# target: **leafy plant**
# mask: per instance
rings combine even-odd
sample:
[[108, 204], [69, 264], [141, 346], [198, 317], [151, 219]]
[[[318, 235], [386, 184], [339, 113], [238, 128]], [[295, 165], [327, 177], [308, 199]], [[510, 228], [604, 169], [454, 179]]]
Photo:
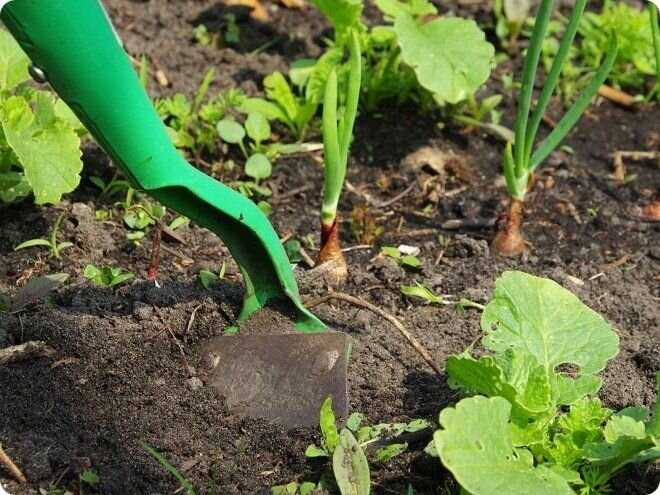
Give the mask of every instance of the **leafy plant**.
[[[564, 100], [568, 102], [583, 88], [588, 84], [590, 74], [600, 67], [607, 56], [611, 31], [616, 32], [618, 43], [618, 52], [611, 70], [607, 78], [608, 83], [621, 88], [646, 94], [650, 97], [652, 92], [647, 93], [645, 87], [647, 79], [657, 73], [657, 64], [654, 54], [653, 25], [643, 10], [621, 2], [608, 1], [604, 2], [601, 12], [586, 12], [580, 22], [578, 30], [579, 43], [569, 51], [558, 89]], [[564, 23], [556, 22], [548, 30], [554, 34], [546, 39], [543, 49], [544, 64], [548, 67], [552, 64], [557, 53], [559, 44], [555, 36], [562, 32]], [[652, 15], [653, 5], [649, 4], [649, 11]]]
[[321, 445], [309, 445], [304, 454], [309, 458], [329, 458], [332, 463], [332, 475], [325, 473], [317, 484], [307, 481], [300, 483], [294, 482], [272, 488], [272, 495], [310, 494], [319, 489], [334, 490], [343, 495], [365, 495], [370, 493], [370, 470], [365, 450], [367, 446], [378, 443], [384, 445], [375, 450], [374, 459], [381, 464], [407, 451], [408, 446], [406, 442], [394, 442], [403, 435], [432, 429], [433, 425], [428, 421], [420, 419], [407, 423], [379, 424], [371, 426], [363, 424], [364, 416], [359, 413], [354, 413], [349, 416], [343, 429], [338, 428], [332, 406], [332, 400], [328, 397], [321, 406], [320, 415]]
[[484, 34], [473, 21], [455, 18], [440, 18], [425, 22], [426, 17], [437, 14], [436, 8], [428, 0], [378, 0], [376, 4], [383, 14], [388, 24], [368, 28], [361, 21], [363, 6], [362, 0], [315, 0], [314, 3], [329, 20], [335, 31], [335, 36], [326, 52], [310, 70], [307, 91], [308, 98], [313, 96], [323, 84], [332, 69], [341, 64], [341, 53], [350, 42], [349, 32], [357, 32], [364, 59], [364, 78], [362, 90], [368, 112], [376, 110], [382, 102], [389, 100], [399, 103], [414, 100], [426, 107], [433, 100], [441, 104], [456, 103], [474, 93], [488, 78], [494, 52], [493, 47], [485, 41]]
[[209, 270], [201, 270], [199, 274], [199, 278], [200, 282], [205, 289], [210, 290], [220, 281], [224, 279], [226, 272], [226, 262], [223, 262], [221, 267], [217, 274]]
[[306, 63], [302, 60], [302, 63], [294, 64], [290, 72], [294, 85], [292, 87], [283, 74], [277, 71], [270, 74], [263, 80], [266, 98], [246, 98], [241, 105], [241, 111], [246, 113], [259, 112], [271, 120], [276, 120], [287, 126], [296, 137], [298, 141], [303, 141], [309, 128], [310, 124], [318, 109], [319, 101], [315, 101], [304, 95], [297, 95], [294, 86], [299, 90], [303, 90], [307, 77], [307, 71], [301, 68]]
[[401, 265], [408, 268], [417, 269], [421, 268], [422, 264], [418, 257], [414, 255], [403, 251], [401, 247], [383, 246], [381, 250], [381, 254], [394, 259]]
[[507, 486], [507, 494], [607, 494], [609, 479], [627, 464], [646, 462], [660, 457], [660, 400], [652, 416], [642, 408], [628, 408], [616, 413], [603, 407], [598, 399], [592, 398], [600, 388], [602, 381], [598, 374], [618, 352], [618, 338], [608, 323], [571, 293], [552, 281], [517, 272], [507, 272], [497, 281], [493, 298], [482, 314], [483, 345], [489, 353], [478, 358], [472, 356], [470, 349], [459, 355], [451, 356], [446, 364], [451, 386], [472, 397], [463, 399], [455, 406], [443, 410], [440, 415], [441, 429], [435, 433], [433, 446], [443, 463], [465, 490], [474, 495], [497, 494], [503, 485]]
[[350, 36], [351, 41], [349, 65], [350, 69], [348, 82], [345, 91], [345, 107], [339, 115], [338, 82], [336, 70], [331, 70], [326, 85], [323, 106], [324, 172], [324, 186], [321, 213], [322, 236], [319, 257], [319, 263], [333, 262], [334, 266], [332, 270], [334, 278], [339, 282], [347, 277], [347, 265], [341, 249], [339, 233], [339, 223], [337, 209], [346, 176], [350, 147], [353, 136], [353, 129], [357, 114], [362, 74], [360, 46], [356, 32], [351, 31]]
[[239, 107], [246, 97], [240, 90], [232, 89], [222, 92], [207, 100], [208, 93], [215, 76], [215, 71], [211, 68], [206, 74], [191, 102], [185, 95], [179, 93], [170, 98], [161, 99], [156, 101], [156, 109], [163, 119], [174, 143], [178, 148], [190, 151], [197, 157], [206, 152], [212, 153], [217, 151], [218, 143], [216, 126], [231, 110]]
[[495, 0], [494, 11], [496, 22], [496, 33], [499, 39], [503, 41], [504, 45], [508, 48], [513, 47], [522, 30], [531, 10], [532, 4], [529, 0]]
[[232, 13], [227, 13], [222, 16], [223, 21], [218, 32], [212, 32], [203, 24], [196, 26], [193, 32], [196, 41], [202, 45], [207, 46], [213, 46], [219, 48], [229, 45], [240, 43], [240, 28], [236, 21], [236, 15]]
[[70, 242], [59, 242], [57, 238], [61, 222], [67, 212], [62, 212], [57, 218], [52, 228], [50, 238], [48, 239], [33, 239], [22, 243], [15, 247], [14, 251], [35, 247], [46, 247], [49, 249], [51, 257], [60, 258], [61, 251], [74, 246], [74, 244]]
[[606, 56], [600, 67], [584, 90], [547, 138], [535, 147], [536, 137], [544, 114], [551, 100], [579, 26], [582, 15], [586, 6], [587, 0], [578, 0], [574, 7], [556, 56], [545, 81], [535, 108], [531, 113], [534, 86], [541, 54], [543, 40], [546, 34], [552, 11], [553, 0], [542, 0], [536, 16], [530, 44], [524, 60], [521, 90], [518, 99], [514, 142], [508, 144], [504, 152], [503, 167], [507, 187], [511, 200], [507, 217], [495, 239], [493, 245], [496, 252], [507, 255], [516, 255], [525, 251], [525, 243], [520, 231], [523, 217], [523, 203], [534, 172], [572, 129], [586, 109], [611, 70], [617, 54], [617, 38], [613, 33], [610, 37]]
[[30, 77], [28, 71], [29, 60], [11, 35], [5, 29], [0, 29], [0, 201], [11, 202], [22, 199], [33, 192], [37, 204], [57, 203], [65, 193], [73, 191], [79, 184], [82, 167], [79, 132], [83, 132], [82, 126], [68, 107], [51, 92], [37, 90], [27, 84]]
[[91, 281], [94, 285], [108, 287], [114, 287], [130, 280], [134, 278], [134, 274], [120, 269], [122, 268], [106, 266], [100, 268], [94, 265], [89, 264], [85, 268], [83, 273], [85, 278]]

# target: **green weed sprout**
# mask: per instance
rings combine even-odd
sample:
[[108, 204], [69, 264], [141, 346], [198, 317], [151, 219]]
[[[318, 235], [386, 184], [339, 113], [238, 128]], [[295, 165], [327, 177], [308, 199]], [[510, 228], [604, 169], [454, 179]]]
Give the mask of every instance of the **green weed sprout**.
[[547, 76], [537, 102], [535, 109], [531, 112], [534, 86], [543, 43], [553, 10], [553, 0], [542, 0], [536, 18], [529, 46], [524, 60], [522, 85], [518, 100], [514, 142], [508, 144], [504, 152], [503, 167], [508, 191], [511, 197], [511, 201], [507, 217], [495, 239], [493, 245], [496, 252], [506, 255], [519, 255], [525, 250], [525, 243], [520, 231], [523, 217], [523, 203], [535, 171], [541, 164], [558, 146], [578, 121], [605, 80], [613, 66], [618, 50], [616, 35], [612, 34], [603, 63], [585, 88], [552, 132], [540, 143], [535, 147], [537, 135], [542, 119], [559, 81], [563, 66], [567, 59], [588, 0], [577, 0], [563, 36], [555, 59]]
[[656, 89], [659, 99], [660, 97], [660, 27], [658, 10], [660, 10], [660, 5], [656, 5], [653, 1], [649, 1], [647, 8], [649, 12], [652, 33], [654, 46], [657, 80]]
[[339, 223], [337, 209], [346, 175], [349, 153], [358, 107], [362, 75], [361, 49], [357, 35], [352, 31], [351, 36], [348, 84], [346, 90], [345, 107], [338, 119], [338, 77], [334, 68], [329, 74], [325, 90], [323, 106], [323, 134], [325, 157], [324, 187], [321, 214], [322, 239], [319, 260], [320, 264], [332, 262], [334, 266], [332, 271], [337, 281], [345, 279], [347, 275], [347, 265], [340, 246]]
[[51, 234], [49, 239], [41, 239], [43, 238], [29, 240], [20, 244], [14, 248], [15, 251], [35, 247], [47, 247], [49, 250], [52, 257], [59, 259], [61, 251], [74, 246], [74, 244], [70, 242], [60, 242], [57, 240], [60, 225], [66, 213], [67, 212], [62, 212], [58, 217], [55, 222], [52, 229]]

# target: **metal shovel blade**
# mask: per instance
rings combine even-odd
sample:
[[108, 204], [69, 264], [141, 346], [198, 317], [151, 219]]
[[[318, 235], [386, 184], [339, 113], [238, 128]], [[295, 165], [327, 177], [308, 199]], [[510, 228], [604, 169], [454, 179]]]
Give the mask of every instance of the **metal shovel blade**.
[[329, 395], [333, 398], [333, 407], [337, 416], [346, 416], [348, 409], [347, 382], [347, 370], [351, 345], [349, 337], [341, 332], [326, 332], [310, 334], [295, 333], [268, 335], [239, 335], [215, 337], [202, 347], [204, 365], [206, 369], [206, 384], [216, 388], [224, 397], [232, 414], [266, 419], [288, 427], [318, 425], [320, 406]]

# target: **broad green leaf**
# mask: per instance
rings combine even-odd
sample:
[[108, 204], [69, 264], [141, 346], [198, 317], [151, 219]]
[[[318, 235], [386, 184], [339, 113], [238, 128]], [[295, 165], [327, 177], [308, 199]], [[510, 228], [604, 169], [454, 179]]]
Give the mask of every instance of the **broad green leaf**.
[[383, 463], [388, 461], [393, 458], [405, 452], [408, 447], [407, 443], [397, 443], [395, 444], [391, 444], [385, 447], [381, 448], [376, 451], [376, 458], [379, 462]]
[[65, 122], [56, 121], [46, 126], [38, 126], [34, 113], [25, 99], [21, 97], [11, 97], [4, 102], [1, 118], [2, 125], [7, 142], [18, 158], [24, 170], [25, 176], [34, 191], [35, 199], [38, 204], [58, 202], [63, 194], [73, 191], [79, 184], [82, 167], [80, 144], [80, 138]]
[[30, 79], [28, 71], [29, 64], [29, 60], [18, 44], [10, 33], [4, 29], [0, 27], [0, 91], [12, 89], [18, 85]]
[[363, 4], [362, 0], [312, 0], [312, 2], [328, 19], [339, 36], [346, 32], [350, 28], [358, 25], [363, 9]]
[[392, 0], [376, 0], [376, 5], [387, 18], [394, 19], [401, 13], [406, 13], [414, 17], [423, 17], [429, 15], [437, 14], [437, 9], [432, 3], [427, 0], [412, 0], [408, 1]]
[[535, 466], [532, 454], [524, 449], [514, 449], [509, 422], [512, 405], [505, 399], [498, 396], [490, 399], [478, 396], [461, 400], [455, 408], [445, 408], [440, 415], [440, 424], [442, 428], [434, 434], [436, 448], [445, 467], [449, 469], [464, 489], [473, 495], [503, 495], [575, 495], [563, 477], [543, 466]]
[[447, 372], [454, 384], [458, 385], [470, 393], [485, 395], [489, 397], [501, 396], [508, 400], [514, 407], [516, 413], [522, 413], [526, 415], [538, 415], [551, 408], [551, 400], [549, 384], [543, 368], [531, 359], [515, 359], [511, 356], [511, 360], [504, 370], [496, 360], [489, 356], [485, 356], [477, 360], [469, 356], [451, 356], [447, 362]]
[[625, 436], [635, 438], [642, 438], [646, 437], [646, 428], [644, 423], [626, 415], [614, 414], [606, 425], [603, 433], [606, 441], [610, 443], [614, 443], [621, 437]]
[[268, 121], [262, 113], [256, 112], [250, 112], [245, 123], [245, 128], [249, 137], [257, 143], [260, 143], [269, 139], [271, 134], [271, 129]]
[[339, 442], [339, 436], [334, 413], [332, 406], [332, 398], [328, 397], [322, 404], [320, 412], [320, 427], [323, 439], [323, 445], [329, 453], [333, 453]]
[[578, 386], [578, 391], [572, 399], [578, 400], [580, 392], [594, 393], [595, 378], [583, 378], [602, 370], [610, 359], [618, 353], [618, 338], [607, 321], [580, 301], [577, 297], [551, 280], [537, 277], [520, 272], [506, 272], [497, 280], [493, 299], [482, 312], [481, 326], [486, 335], [483, 341], [486, 348], [501, 353], [510, 350], [516, 353], [532, 355], [552, 379], [557, 367], [562, 364], [571, 364], [579, 367], [578, 382], [563, 376], [553, 382], [555, 396], [568, 394], [571, 384]]
[[474, 21], [456, 18], [447, 18], [437, 19], [425, 24], [419, 24], [410, 14], [403, 12], [396, 17], [395, 30], [399, 38], [403, 61], [414, 69], [420, 84], [435, 95], [439, 101], [455, 104], [474, 94], [477, 90], [489, 77], [494, 54], [494, 47], [485, 40], [485, 35]]
[[217, 123], [217, 129], [221, 139], [230, 144], [238, 144], [245, 138], [245, 130], [241, 124], [232, 119], [226, 118]]
[[272, 165], [266, 156], [261, 153], [257, 153], [250, 156], [245, 165], [245, 174], [257, 180], [262, 180], [269, 177], [272, 173]]
[[342, 429], [339, 439], [339, 443], [336, 448], [333, 455], [333, 470], [336, 482], [341, 495], [369, 495], [370, 491], [370, 475], [368, 462], [364, 453], [351, 432], [347, 429]]

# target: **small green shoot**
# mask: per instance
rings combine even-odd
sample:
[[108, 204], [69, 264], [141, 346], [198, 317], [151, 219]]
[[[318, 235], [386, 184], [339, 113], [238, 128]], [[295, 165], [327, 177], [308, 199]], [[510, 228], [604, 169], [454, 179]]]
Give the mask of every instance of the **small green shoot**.
[[402, 266], [413, 269], [418, 269], [422, 267], [422, 263], [418, 257], [414, 255], [410, 254], [406, 254], [399, 248], [391, 246], [382, 246], [380, 254], [394, 259]]
[[196, 495], [193, 485], [161, 454], [152, 448], [145, 444], [142, 446], [155, 460], [159, 462], [162, 467], [173, 476], [180, 484], [183, 491], [188, 495]]
[[67, 212], [62, 212], [58, 217], [55, 222], [52, 229], [51, 234], [49, 239], [33, 239], [22, 243], [15, 247], [14, 251], [35, 247], [47, 247], [49, 250], [52, 257], [59, 259], [61, 251], [74, 246], [74, 244], [70, 242], [59, 242], [57, 238], [61, 222]]
[[209, 270], [201, 270], [199, 274], [199, 280], [202, 286], [207, 290], [212, 290], [214, 286], [224, 279], [226, 272], [226, 262], [223, 262], [219, 271], [217, 274]]
[[115, 267], [105, 266], [100, 268], [91, 264], [86, 266], [83, 273], [84, 277], [93, 283], [94, 285], [106, 287], [114, 287], [124, 283], [134, 278], [134, 274]]
[[401, 293], [409, 297], [414, 297], [422, 299], [430, 304], [441, 305], [453, 305], [456, 303], [446, 300], [445, 296], [439, 296], [416, 280], [414, 286], [400, 286]]
[[653, 40], [654, 53], [655, 57], [656, 77], [656, 87], [655, 89], [658, 99], [660, 99], [660, 21], [658, 12], [660, 11], [660, 6], [652, 0], [649, 0], [647, 7]]
[[518, 106], [515, 124], [515, 138], [513, 143], [509, 143], [504, 151], [503, 167], [508, 191], [511, 197], [511, 203], [508, 216], [493, 244], [495, 251], [505, 255], [519, 255], [525, 250], [525, 243], [520, 231], [523, 214], [523, 204], [533, 173], [574, 127], [609, 74], [617, 55], [617, 39], [614, 33], [610, 36], [606, 55], [600, 67], [584, 90], [547, 138], [536, 146], [536, 138], [541, 123], [559, 81], [560, 76], [579, 26], [581, 18], [588, 0], [578, 0], [574, 7], [554, 61], [547, 76], [533, 112], [532, 107], [533, 92], [544, 40], [553, 10], [553, 0], [542, 0], [536, 16], [530, 44], [524, 60], [521, 90], [518, 99]]

